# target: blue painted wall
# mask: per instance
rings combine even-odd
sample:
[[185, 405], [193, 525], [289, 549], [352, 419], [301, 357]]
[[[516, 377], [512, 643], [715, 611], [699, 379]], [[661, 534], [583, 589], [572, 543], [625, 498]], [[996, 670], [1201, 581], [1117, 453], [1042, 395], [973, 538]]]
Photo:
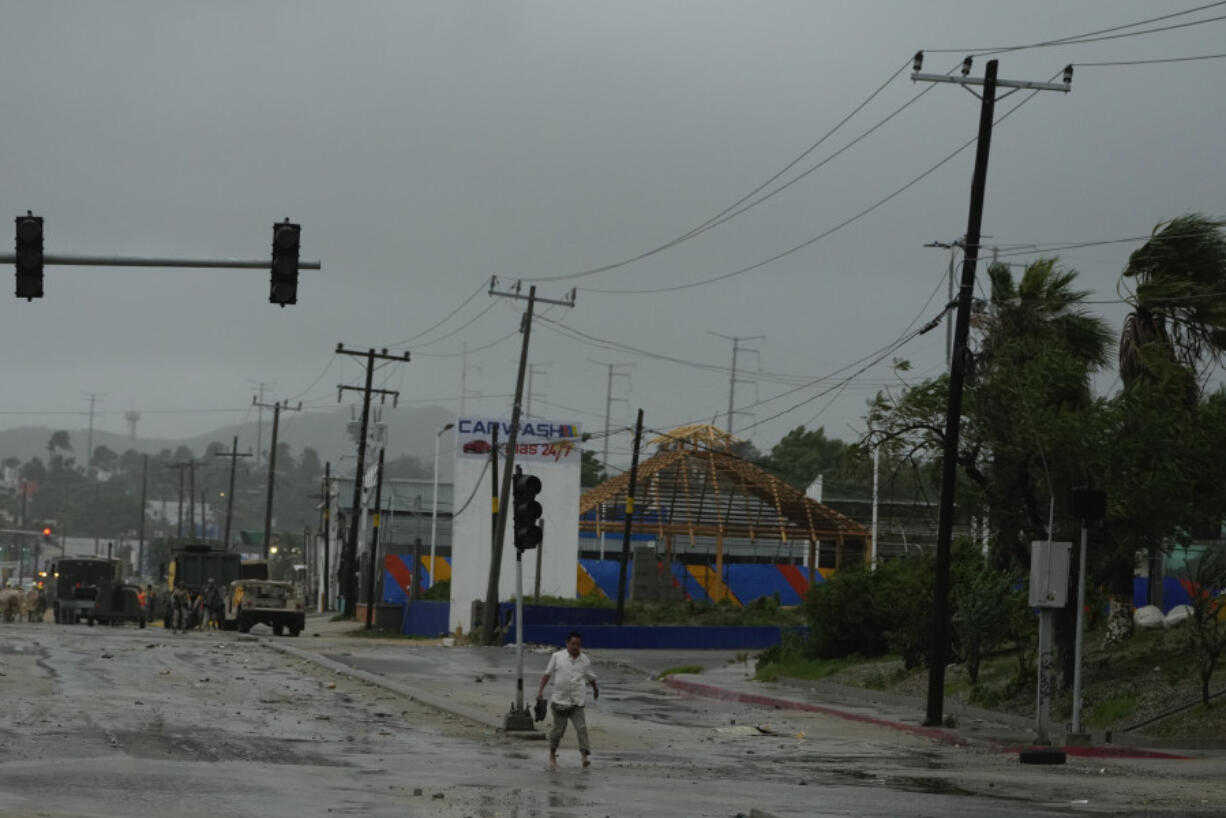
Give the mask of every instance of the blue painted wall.
[[[544, 626], [532, 625], [525, 616], [524, 638], [527, 643], [562, 646], [570, 630], [577, 629], [582, 631], [584, 647], [595, 649], [701, 649], [740, 650], [763, 649], [779, 644], [785, 631], [804, 633], [806, 629], [797, 627], [785, 628], [768, 626], [726, 627], [674, 626], [617, 626], [613, 625], [576, 628], [568, 626]], [[504, 644], [514, 644], [514, 632], [509, 632]]]

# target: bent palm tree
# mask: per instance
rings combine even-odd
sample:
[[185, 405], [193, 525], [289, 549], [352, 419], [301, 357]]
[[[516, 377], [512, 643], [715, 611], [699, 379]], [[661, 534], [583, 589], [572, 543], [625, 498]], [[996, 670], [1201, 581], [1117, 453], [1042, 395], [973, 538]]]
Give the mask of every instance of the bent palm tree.
[[1170, 375], [1172, 363], [1190, 382], [1190, 399], [1195, 402], [1208, 369], [1226, 353], [1226, 236], [1222, 233], [1223, 222], [1192, 213], [1158, 226], [1150, 240], [1131, 255], [1122, 275], [1136, 280], [1135, 294], [1128, 300], [1134, 309], [1125, 320], [1120, 340], [1119, 373], [1126, 387], [1141, 380], [1155, 381]]

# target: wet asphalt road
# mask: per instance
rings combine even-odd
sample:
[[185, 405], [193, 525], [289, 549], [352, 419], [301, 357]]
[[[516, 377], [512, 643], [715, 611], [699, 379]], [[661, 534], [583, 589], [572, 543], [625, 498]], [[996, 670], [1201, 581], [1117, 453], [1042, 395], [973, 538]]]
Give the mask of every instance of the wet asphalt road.
[[[590, 711], [596, 764], [580, 771], [573, 736], [564, 739], [561, 772], [546, 771], [543, 743], [514, 739], [226, 633], [174, 635], [160, 629], [70, 627], [45, 624], [0, 627], [0, 814], [22, 816], [260, 815], [481, 816], [734, 816], [758, 808], [778, 816], [1033, 816], [1093, 812], [1123, 814], [1116, 808], [1072, 805], [1073, 781], [1038, 790], [1024, 781], [1009, 787], [1015, 766], [968, 789], [947, 774], [972, 756], [861, 726], [833, 725], [809, 715], [788, 716], [675, 695], [619, 664], [601, 665], [603, 697]], [[292, 644], [334, 654], [360, 667], [453, 691], [478, 703], [505, 700], [505, 653], [393, 648], [371, 642], [338, 647], [332, 641], [297, 639]], [[531, 691], [547, 656], [527, 660]], [[755, 724], [768, 726], [770, 735], [750, 729]]]

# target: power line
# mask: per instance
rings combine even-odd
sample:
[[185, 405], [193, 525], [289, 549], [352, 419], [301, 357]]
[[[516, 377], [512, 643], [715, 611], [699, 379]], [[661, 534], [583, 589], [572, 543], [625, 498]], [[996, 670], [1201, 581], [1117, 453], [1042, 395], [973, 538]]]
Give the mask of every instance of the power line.
[[909, 61], [895, 71], [864, 100], [815, 142], [765, 181], [716, 214], [692, 229], [664, 243], [631, 257], [607, 264], [573, 273], [553, 276], [526, 277], [522, 280], [546, 282], [581, 278], [616, 269], [648, 258], [697, 236], [750, 208], [770, 197], [773, 193], [733, 214], [729, 214], [777, 180], [808, 156], [872, 101], [907, 68]]
[[[982, 56], [989, 54], [997, 54], [1030, 49], [1050, 47], [1098, 41], [1088, 39], [1179, 17], [1216, 7], [1226, 5], [1226, 0], [1214, 2], [1180, 11], [1097, 30], [1034, 43], [993, 47], [925, 49], [928, 53], [958, 53]], [[1139, 36], [1153, 31], [1129, 32], [1121, 36]], [[1210, 22], [1219, 18], [1212, 18], [1212, 20], [1195, 21], [1187, 25], [1195, 25], [1201, 22]], [[1155, 31], [1167, 30], [1163, 28]]]
[[853, 147], [897, 116], [930, 89], [925, 89], [837, 151], [784, 184], [753, 201], [748, 201], [779, 179], [825, 142], [837, 131], [872, 101], [907, 68], [905, 63], [869, 96], [813, 144], [768, 179], [724, 209], [693, 229], [663, 244], [632, 257], [610, 264], [574, 273], [548, 277], [525, 278], [530, 281], [552, 281], [582, 278], [622, 267], [648, 258], [698, 236], [727, 222], [770, 199], [813, 173]]
[[[679, 291], [715, 283], [759, 269], [796, 253], [812, 245], [868, 215], [908, 190], [932, 174], [977, 142], [977, 138], [971, 138], [926, 170], [896, 190], [829, 229], [795, 246], [753, 264], [719, 275], [687, 283], [665, 287], [623, 290], [591, 288], [579, 288], [586, 292], [620, 295], [654, 294]], [[1033, 98], [1037, 91], [1033, 91], [997, 119], [994, 124], [1002, 122]], [[1060, 76], [1058, 71], [1053, 77]]]
[[1129, 66], [1197, 61], [1209, 60], [1226, 58], [1226, 53], [1213, 54], [1194, 56], [1118, 61], [1088, 62], [1073, 63], [1075, 67]]
[[414, 341], [428, 334], [445, 323], [479, 295], [485, 288], [485, 283], [483, 283], [455, 308], [445, 316], [434, 324], [418, 333], [405, 339], [389, 344], [383, 345], [389, 347], [398, 347], [405, 346]]

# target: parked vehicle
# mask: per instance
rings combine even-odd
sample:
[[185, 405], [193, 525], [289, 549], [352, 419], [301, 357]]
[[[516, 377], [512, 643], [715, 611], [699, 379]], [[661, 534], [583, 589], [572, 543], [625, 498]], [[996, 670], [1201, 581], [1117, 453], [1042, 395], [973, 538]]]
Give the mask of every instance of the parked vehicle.
[[115, 625], [124, 622], [136, 622], [141, 629], [145, 628], [147, 620], [145, 611], [140, 602], [140, 586], [118, 582], [99, 584], [92, 614], [89, 620], [91, 627], [96, 620], [99, 624]]
[[165, 572], [167, 579], [166, 591], [162, 594], [161, 615], [167, 628], [171, 622], [171, 596], [177, 584], [182, 582], [192, 598], [191, 612], [186, 623], [189, 629], [199, 624], [199, 613], [198, 598], [207, 581], [212, 578], [220, 588], [225, 588], [232, 582], [242, 576], [242, 561], [239, 554], [206, 544], [189, 544], [173, 551]]
[[297, 637], [305, 626], [305, 614], [303, 597], [294, 583], [264, 580], [241, 579], [231, 583], [226, 601], [225, 627], [247, 633], [255, 624], [265, 624], [272, 628], [274, 635], [281, 636], [287, 629], [290, 636]]
[[59, 559], [51, 565], [51, 595], [55, 622], [63, 624], [75, 624], [83, 618], [92, 622], [95, 604], [101, 586], [117, 582], [119, 575], [119, 561], [100, 557], [71, 557]]

